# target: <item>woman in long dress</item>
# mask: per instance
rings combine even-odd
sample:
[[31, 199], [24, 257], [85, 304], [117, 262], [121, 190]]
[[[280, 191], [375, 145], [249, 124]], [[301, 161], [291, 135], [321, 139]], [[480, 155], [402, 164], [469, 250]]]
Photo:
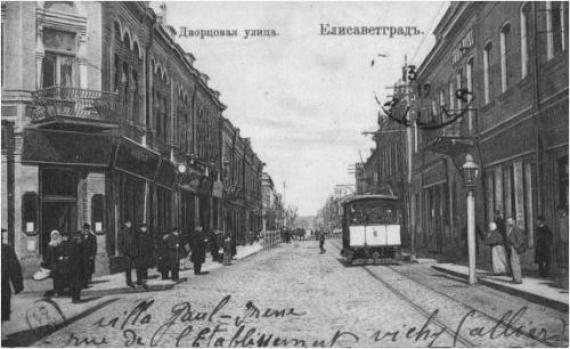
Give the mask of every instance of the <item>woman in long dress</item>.
[[504, 239], [501, 233], [497, 230], [497, 226], [495, 222], [491, 222], [489, 225], [489, 231], [486, 238], [485, 243], [491, 247], [491, 253], [492, 269], [493, 273], [497, 275], [506, 274], [509, 272], [509, 264], [508, 264], [506, 251], [504, 247]]

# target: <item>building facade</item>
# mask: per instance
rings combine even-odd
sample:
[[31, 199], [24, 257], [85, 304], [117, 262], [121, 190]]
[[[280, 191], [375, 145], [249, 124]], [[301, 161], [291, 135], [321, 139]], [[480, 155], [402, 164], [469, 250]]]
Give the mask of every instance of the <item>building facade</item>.
[[[2, 161], [2, 223], [9, 231], [10, 239], [27, 271], [34, 272], [46, 248], [51, 230], [76, 231], [85, 223], [90, 223], [98, 240], [97, 273], [105, 273], [116, 270], [121, 226], [127, 219], [136, 224], [147, 222], [156, 239], [173, 227], [179, 227], [184, 237], [189, 238], [198, 225], [210, 230], [227, 228], [226, 221], [229, 183], [226, 174], [224, 105], [219, 101], [220, 94], [208, 86], [208, 76], [193, 67], [194, 56], [184, 51], [175, 41], [175, 31], [165, 23], [166, 7], [157, 15], [145, 2], [8, 2], [2, 4], [2, 128], [3, 134]], [[251, 228], [260, 223], [256, 215], [260, 207], [261, 163], [249, 145], [249, 159], [246, 154], [244, 140], [239, 137], [234, 141], [242, 151], [231, 166], [242, 188], [248, 183], [248, 207], [240, 214], [250, 218]], [[245, 224], [238, 229], [245, 231]]]
[[[515, 218], [517, 224], [527, 232], [530, 247], [523, 257], [524, 266], [530, 267], [534, 261], [534, 233], [538, 214], [546, 216], [547, 223], [555, 233], [555, 245], [568, 244], [567, 220], [568, 196], [568, 4], [559, 2], [453, 2], [435, 30], [436, 45], [417, 69], [416, 95], [418, 102], [415, 108], [418, 120], [424, 124], [441, 124], [457, 115], [462, 117], [445, 127], [431, 131], [416, 129], [413, 153], [413, 182], [410, 199], [415, 210], [417, 246], [427, 250], [459, 255], [466, 255], [466, 225], [465, 190], [461, 170], [466, 154], [471, 154], [480, 166], [480, 175], [475, 191], [477, 228], [483, 232], [496, 215]], [[456, 91], [464, 88], [470, 93], [457, 99]], [[558, 247], [552, 251], [555, 257], [561, 254]]]

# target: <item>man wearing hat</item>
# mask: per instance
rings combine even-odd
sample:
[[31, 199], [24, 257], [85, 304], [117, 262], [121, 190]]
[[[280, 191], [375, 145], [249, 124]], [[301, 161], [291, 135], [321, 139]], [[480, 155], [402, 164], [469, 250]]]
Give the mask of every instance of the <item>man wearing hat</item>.
[[58, 268], [65, 279], [71, 291], [72, 303], [80, 303], [80, 291], [83, 286], [84, 278], [82, 274], [82, 254], [81, 252], [82, 236], [80, 231], [74, 233], [72, 239], [70, 240], [71, 234], [67, 231], [62, 234], [64, 240], [61, 245], [61, 254], [58, 258]]
[[97, 240], [95, 235], [91, 229], [89, 224], [85, 223], [82, 230], [83, 236], [83, 253], [86, 255], [87, 261], [85, 268], [85, 277], [84, 288], [88, 287], [88, 284], [92, 282], [92, 276], [95, 271], [95, 260], [97, 252]]
[[149, 231], [146, 223], [142, 223], [144, 224], [140, 224], [139, 229], [137, 235], [138, 255], [136, 256], [134, 261], [136, 269], [137, 281], [137, 285], [142, 285], [146, 289], [148, 289], [146, 283], [148, 279], [148, 269], [154, 265], [154, 245], [152, 237]]
[[177, 228], [172, 228], [170, 233], [163, 236], [164, 254], [166, 261], [166, 265], [168, 268], [166, 272], [166, 277], [168, 274], [169, 269], [171, 273], [171, 278], [174, 282], [179, 280], [179, 269], [180, 249], [181, 247], [178, 230]]
[[136, 288], [132, 281], [131, 271], [134, 265], [134, 259], [138, 256], [137, 235], [135, 230], [132, 226], [132, 222], [128, 219], [124, 223], [124, 227], [121, 233], [119, 244], [120, 251], [121, 251], [125, 259], [124, 261], [124, 265], [126, 277], [126, 283], [129, 287]]

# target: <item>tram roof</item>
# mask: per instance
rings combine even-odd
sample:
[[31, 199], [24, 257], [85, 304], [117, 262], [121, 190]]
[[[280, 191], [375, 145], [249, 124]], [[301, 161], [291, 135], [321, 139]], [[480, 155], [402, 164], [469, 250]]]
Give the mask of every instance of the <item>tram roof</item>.
[[345, 198], [342, 202], [343, 205], [358, 201], [373, 200], [380, 200], [397, 201], [398, 197], [393, 195], [373, 194], [364, 194], [360, 195], [355, 195]]

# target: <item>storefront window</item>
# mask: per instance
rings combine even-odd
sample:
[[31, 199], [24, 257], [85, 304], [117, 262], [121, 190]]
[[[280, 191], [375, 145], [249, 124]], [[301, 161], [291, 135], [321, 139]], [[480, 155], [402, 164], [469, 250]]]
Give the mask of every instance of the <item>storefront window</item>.
[[22, 229], [27, 233], [33, 233], [37, 229], [38, 205], [38, 195], [33, 192], [28, 192], [23, 195], [22, 200]]

